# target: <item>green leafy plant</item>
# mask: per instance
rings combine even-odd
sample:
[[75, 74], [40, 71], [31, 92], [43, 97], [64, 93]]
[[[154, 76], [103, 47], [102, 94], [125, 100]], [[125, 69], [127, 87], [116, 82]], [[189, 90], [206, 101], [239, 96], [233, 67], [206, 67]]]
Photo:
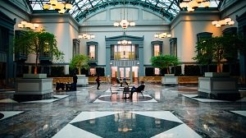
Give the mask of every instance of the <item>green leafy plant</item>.
[[15, 37], [14, 44], [14, 49], [15, 53], [23, 53], [23, 52], [28, 55], [29, 54], [35, 54], [36, 58], [35, 59], [35, 65], [34, 74], [37, 74], [37, 69], [39, 57], [40, 57], [41, 53], [46, 54], [44, 53], [49, 53], [49, 54], [53, 59], [53, 56], [56, 60], [60, 58], [63, 58], [64, 53], [60, 51], [57, 46], [57, 42], [55, 37], [54, 34], [47, 32], [44, 29], [40, 31], [35, 31], [30, 29], [26, 29], [28, 30], [22, 31], [21, 35]]
[[170, 70], [169, 67], [173, 66], [177, 66], [179, 64], [179, 60], [176, 56], [170, 55], [158, 55], [160, 56], [155, 56], [151, 57], [151, 63], [153, 67], [156, 67], [162, 69], [166, 68], [167, 69], [167, 73], [170, 74]]
[[81, 74], [81, 70], [82, 68], [87, 69], [89, 68], [88, 61], [89, 61], [89, 57], [85, 55], [76, 55], [71, 59], [70, 63], [69, 67], [70, 65], [70, 68], [74, 69], [78, 69], [78, 74]]
[[219, 36], [203, 39], [198, 42], [197, 41], [196, 50], [197, 54], [193, 59], [199, 61], [197, 62], [203, 65], [208, 65], [212, 63], [210, 62], [216, 62], [217, 66], [217, 72], [222, 72], [221, 64], [225, 61], [230, 62], [237, 60], [237, 57], [238, 51], [243, 49], [241, 42], [242, 42], [237, 35], [226, 35], [222, 36]]

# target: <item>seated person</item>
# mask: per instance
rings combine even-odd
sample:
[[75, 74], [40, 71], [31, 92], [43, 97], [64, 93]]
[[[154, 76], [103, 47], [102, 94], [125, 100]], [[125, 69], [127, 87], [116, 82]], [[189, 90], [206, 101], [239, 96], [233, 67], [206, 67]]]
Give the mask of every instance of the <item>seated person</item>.
[[130, 94], [129, 98], [132, 98], [133, 93], [136, 92], [142, 92], [140, 91], [144, 90], [145, 86], [144, 81], [141, 81], [141, 85], [137, 87], [137, 88], [133, 86], [131, 90], [131, 94]]
[[63, 91], [65, 86], [64, 83], [57, 82], [56, 85], [56, 90], [59, 90], [61, 88]]
[[120, 78], [116, 78], [116, 80], [117, 84], [121, 84], [120, 80], [118, 79]]
[[127, 84], [126, 80], [122, 80], [124, 81], [122, 83], [119, 78], [116, 78], [117, 85], [118, 84], [120, 84], [120, 87], [125, 87], [127, 85], [128, 88], [128, 82]]
[[122, 82], [121, 85], [121, 87], [129, 87], [127, 82]]

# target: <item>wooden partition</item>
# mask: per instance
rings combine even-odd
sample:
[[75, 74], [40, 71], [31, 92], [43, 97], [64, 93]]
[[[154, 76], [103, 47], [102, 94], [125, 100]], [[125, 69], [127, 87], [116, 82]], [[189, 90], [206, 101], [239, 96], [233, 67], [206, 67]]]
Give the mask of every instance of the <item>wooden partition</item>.
[[[178, 76], [178, 84], [198, 84], [198, 77], [200, 76]], [[140, 78], [139, 76], [139, 81], [144, 81], [146, 83], [161, 83], [161, 80], [163, 76], [141, 76]], [[73, 78], [71, 77], [53, 77], [53, 84], [56, 84], [56, 82], [63, 83], [71, 83], [73, 82]], [[113, 83], [115, 82], [115, 78], [111, 78], [108, 80], [109, 79], [105, 76], [101, 76], [100, 79], [101, 79], [101, 83], [108, 83], [109, 81]], [[91, 84], [96, 83], [96, 76], [89, 76], [88, 79], [88, 83]], [[137, 78], [134, 79], [137, 80]]]

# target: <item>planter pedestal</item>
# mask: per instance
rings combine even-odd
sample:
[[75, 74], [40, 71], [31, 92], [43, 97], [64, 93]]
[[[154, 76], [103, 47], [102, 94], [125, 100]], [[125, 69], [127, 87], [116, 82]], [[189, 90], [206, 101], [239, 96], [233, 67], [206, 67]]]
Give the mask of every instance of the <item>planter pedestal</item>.
[[48, 99], [52, 98], [53, 90], [52, 81], [54, 80], [51, 78], [41, 78], [43, 79], [37, 78], [33, 79], [31, 78], [28, 78], [24, 79], [18, 79], [16, 83], [16, 91], [14, 95], [14, 99], [17, 101], [26, 101], [37, 100]]
[[229, 74], [220, 74], [209, 72], [210, 73], [205, 73], [205, 77], [199, 77], [198, 96], [207, 98], [223, 100], [236, 100], [240, 98], [240, 94], [238, 90], [238, 83], [237, 79], [229, 77]]
[[178, 77], [176, 76], [173, 75], [175, 74], [165, 74], [164, 78], [163, 76], [161, 81], [162, 85], [177, 85], [178, 83]]
[[88, 86], [88, 77], [87, 77], [84, 75], [77, 75], [78, 79], [77, 82], [77, 86], [80, 87], [84, 87]]

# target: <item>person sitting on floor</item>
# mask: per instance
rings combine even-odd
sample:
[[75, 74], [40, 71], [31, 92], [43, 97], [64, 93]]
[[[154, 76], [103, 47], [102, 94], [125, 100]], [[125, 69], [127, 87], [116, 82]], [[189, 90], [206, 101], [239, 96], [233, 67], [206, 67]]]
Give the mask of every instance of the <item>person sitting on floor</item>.
[[130, 93], [129, 99], [131, 99], [134, 92], [142, 92], [140, 91], [144, 90], [145, 86], [144, 81], [141, 81], [141, 85], [137, 87], [137, 88], [133, 86], [131, 90], [131, 95]]

